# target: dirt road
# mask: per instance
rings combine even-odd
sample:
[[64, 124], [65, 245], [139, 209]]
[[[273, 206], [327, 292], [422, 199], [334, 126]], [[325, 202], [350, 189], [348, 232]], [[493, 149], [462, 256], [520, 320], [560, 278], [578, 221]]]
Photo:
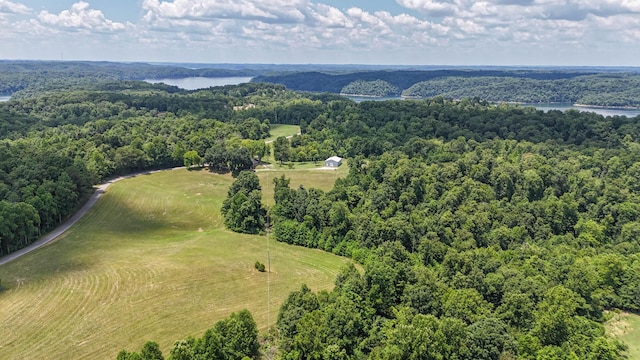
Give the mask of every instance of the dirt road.
[[[115, 178], [97, 186], [95, 191], [87, 202], [82, 207], [80, 210], [58, 227], [44, 236], [39, 240], [24, 248], [0, 258], [0, 265], [5, 264], [54, 241], [65, 232], [80, 219], [94, 206], [97, 201], [106, 191], [109, 185], [118, 181], [140, 175], [152, 173], [158, 171], [146, 171], [148, 172], [143, 172]], [[165, 170], [157, 170], [161, 172]]]

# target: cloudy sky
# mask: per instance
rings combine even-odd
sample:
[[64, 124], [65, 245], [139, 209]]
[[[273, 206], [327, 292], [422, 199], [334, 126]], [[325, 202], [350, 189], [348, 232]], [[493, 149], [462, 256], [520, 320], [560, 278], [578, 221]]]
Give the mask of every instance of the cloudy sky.
[[45, 0], [0, 0], [0, 59], [41, 59], [187, 62], [380, 64], [466, 65], [617, 65], [640, 66], [640, 0], [316, 0]]

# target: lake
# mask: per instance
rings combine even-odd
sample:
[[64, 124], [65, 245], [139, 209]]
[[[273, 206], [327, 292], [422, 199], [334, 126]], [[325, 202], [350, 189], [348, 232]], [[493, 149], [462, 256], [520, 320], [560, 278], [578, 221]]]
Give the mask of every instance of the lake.
[[0, 96], [0, 102], [9, 101], [11, 97], [12, 96]]
[[235, 85], [251, 82], [252, 77], [220, 77], [216, 78], [196, 77], [189, 77], [187, 78], [161, 79], [145, 79], [144, 81], [151, 83], [163, 83], [181, 88], [187, 90], [194, 90], [207, 88], [216, 86]]
[[557, 110], [564, 111], [570, 109], [579, 110], [577, 111], [593, 112], [605, 116], [620, 116], [635, 117], [640, 115], [640, 109], [609, 108], [600, 107], [576, 106], [572, 104], [566, 103], [551, 103], [549, 104], [524, 104], [521, 106], [533, 106], [537, 108], [535, 109], [541, 110], [546, 112], [550, 110]]
[[[537, 103], [535, 104], [522, 104], [519, 106], [528, 107], [534, 107], [539, 110], [546, 112], [550, 110], [557, 110], [564, 111], [571, 109], [587, 112], [593, 112], [605, 116], [620, 116], [635, 117], [640, 115], [640, 109], [609, 108], [593, 107], [582, 106], [578, 107], [568, 103]], [[402, 100], [403, 98], [398, 96], [394, 97], [383, 97], [379, 98], [375, 97], [349, 96], [345, 96], [357, 102], [368, 101]]]

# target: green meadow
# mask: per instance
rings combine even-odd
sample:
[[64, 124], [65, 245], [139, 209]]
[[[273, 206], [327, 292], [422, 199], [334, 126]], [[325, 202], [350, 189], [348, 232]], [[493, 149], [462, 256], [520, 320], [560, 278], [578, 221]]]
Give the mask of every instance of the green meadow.
[[271, 124], [270, 127], [270, 132], [269, 130], [271, 136], [264, 140], [268, 142], [275, 141], [278, 137], [285, 136], [285, 137], [294, 135], [300, 132], [300, 126], [296, 125], [278, 124]]
[[[166, 356], [173, 342], [191, 335], [199, 336], [216, 322], [234, 312], [245, 308], [251, 311], [262, 332], [275, 323], [280, 305], [289, 293], [305, 283], [314, 291], [332, 288], [335, 275], [349, 260], [325, 252], [278, 243], [263, 236], [241, 235], [225, 230], [219, 209], [233, 180], [231, 176], [179, 169], [138, 176], [112, 184], [93, 209], [56, 242], [0, 267], [0, 279], [5, 290], [0, 293], [0, 351], [3, 359], [114, 359], [120, 349], [137, 350], [148, 340], [158, 341]], [[284, 174], [292, 179], [291, 187], [302, 185], [329, 190], [338, 176], [344, 175], [347, 170], [344, 166], [337, 171], [283, 169], [257, 172], [261, 178], [266, 203], [273, 203], [273, 177]], [[267, 248], [270, 254], [271, 273], [260, 273], [253, 267], [256, 260], [267, 264]]]

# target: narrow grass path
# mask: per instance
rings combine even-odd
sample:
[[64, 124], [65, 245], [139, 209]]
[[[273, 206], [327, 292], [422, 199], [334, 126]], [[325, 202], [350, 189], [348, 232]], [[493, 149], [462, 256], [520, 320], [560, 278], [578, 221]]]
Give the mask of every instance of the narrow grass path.
[[[3, 359], [113, 359], [121, 348], [138, 349], [148, 340], [157, 341], [166, 354], [175, 340], [191, 335], [199, 336], [216, 322], [233, 312], [246, 308], [250, 310], [262, 331], [275, 322], [279, 306], [289, 293], [305, 283], [315, 291], [331, 288], [337, 272], [348, 260], [321, 251], [291, 246], [271, 241], [270, 302], [267, 301], [267, 274], [258, 272], [253, 267], [255, 261], [267, 262], [267, 237], [235, 234], [224, 229], [219, 209], [233, 180], [230, 176], [181, 169], [139, 176], [112, 184], [93, 208], [52, 245], [43, 247], [0, 267], [0, 278], [5, 289], [0, 294], [0, 351]], [[308, 187], [316, 186], [313, 179], [299, 174], [296, 181], [306, 182]], [[270, 179], [261, 175], [263, 188], [271, 188]]]

